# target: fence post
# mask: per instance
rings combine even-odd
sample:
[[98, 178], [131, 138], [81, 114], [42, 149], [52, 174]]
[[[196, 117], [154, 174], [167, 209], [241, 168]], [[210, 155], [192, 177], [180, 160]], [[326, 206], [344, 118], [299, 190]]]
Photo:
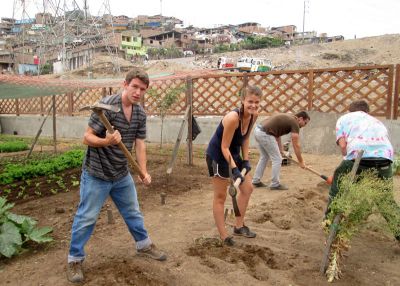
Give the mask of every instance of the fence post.
[[43, 97], [40, 97], [40, 112], [41, 116], [44, 116], [44, 112], [43, 101]]
[[192, 79], [189, 75], [186, 79], [186, 97], [187, 105], [189, 106], [188, 119], [188, 124], [187, 141], [188, 161], [189, 166], [193, 166], [193, 154], [192, 133], [192, 125], [193, 105], [193, 84]]
[[313, 90], [314, 74], [313, 70], [310, 70], [308, 77], [309, 84], [308, 87], [308, 111], [312, 110], [313, 102]]
[[394, 82], [393, 77], [394, 79], [394, 65], [390, 65], [392, 66], [389, 66], [388, 83], [388, 94], [386, 112], [386, 119], [390, 119], [391, 118], [392, 104], [393, 86]]
[[245, 74], [243, 76], [243, 85], [242, 89], [245, 90], [248, 84], [248, 76], [249, 75]]
[[57, 148], [56, 131], [56, 96], [54, 95], [52, 96], [52, 100], [53, 118], [53, 134], [54, 150], [55, 155], [57, 152]]
[[394, 87], [394, 91], [393, 110], [393, 118], [395, 121], [398, 117], [399, 109], [400, 85], [400, 64], [397, 64], [396, 67], [396, 73]]
[[73, 116], [73, 112], [74, 108], [73, 104], [74, 104], [73, 100], [73, 96], [74, 92], [70, 92], [72, 93], [68, 93], [67, 96], [68, 107], [68, 111], [67, 111], [69, 116]]
[[107, 89], [108, 88], [104, 87], [102, 89], [102, 96], [103, 98], [107, 96]]
[[20, 114], [19, 105], [19, 99], [17, 99], [19, 98], [15, 99], [16, 115], [17, 116], [21, 115]]

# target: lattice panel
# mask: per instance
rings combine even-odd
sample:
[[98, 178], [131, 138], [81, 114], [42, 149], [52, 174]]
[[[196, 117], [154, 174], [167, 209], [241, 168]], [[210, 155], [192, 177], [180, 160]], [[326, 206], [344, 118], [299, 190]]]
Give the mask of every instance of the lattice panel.
[[17, 110], [16, 109], [15, 100], [11, 99], [4, 99], [0, 100], [0, 114], [16, 114]]
[[367, 69], [339, 70], [315, 72], [314, 77], [313, 102], [313, 110], [325, 112], [343, 113], [347, 111], [350, 103], [355, 100], [364, 99], [369, 103], [371, 114], [377, 116], [386, 116], [390, 110], [387, 110], [389, 87], [389, 68], [385, 68]]
[[[103, 98], [104, 95], [108, 95], [109, 91], [109, 88], [104, 91], [103, 87], [99, 89], [93, 89], [76, 92], [73, 95], [73, 114], [80, 115], [90, 115], [92, 111], [87, 111], [79, 112], [79, 109], [85, 106], [94, 104], [96, 102]], [[107, 92], [108, 89], [108, 94]]]
[[295, 113], [304, 110], [308, 110], [308, 89], [309, 81], [307, 72], [300, 72], [296, 73], [279, 73], [257, 74], [248, 78], [248, 84], [255, 85], [261, 88], [263, 92], [263, 97], [260, 106], [260, 114], [267, 113], [269, 114], [274, 113], [284, 113], [290, 111]]
[[[391, 100], [392, 93], [394, 93], [393, 104], [393, 117], [397, 118], [400, 111], [399, 97], [400, 73], [400, 65], [396, 65], [396, 76], [393, 76], [394, 65], [381, 66], [293, 71], [275, 71], [266, 73], [226, 74], [210, 75], [192, 78], [192, 87], [193, 113], [197, 115], [223, 115], [236, 107], [240, 107], [240, 94], [246, 77], [247, 84], [259, 86], [263, 92], [263, 98], [261, 102], [261, 113], [294, 112], [305, 110], [340, 113], [346, 112], [350, 103], [356, 99], [367, 99], [372, 115], [390, 117], [392, 107]], [[150, 88], [143, 101], [146, 112], [150, 115], [159, 115], [157, 98], [164, 98], [168, 92], [175, 88], [183, 88], [179, 94], [179, 100], [170, 109], [169, 114], [182, 114], [186, 111], [187, 99], [186, 90], [187, 86], [186, 79], [180, 78], [174, 78], [166, 80], [152, 81]], [[56, 95], [57, 114], [68, 115], [72, 114], [87, 115], [91, 112], [81, 113], [77, 111], [83, 106], [92, 104], [107, 95], [120, 92], [120, 87], [115, 84], [108, 87], [98, 88], [66, 94]], [[46, 114], [52, 104], [50, 95], [41, 98], [21, 99], [0, 99], [0, 114]], [[150, 95], [155, 93], [156, 97]]]
[[19, 103], [18, 101], [19, 107], [19, 112], [22, 114], [36, 114], [41, 113], [41, 107], [40, 98], [32, 98], [30, 99], [19, 99]]
[[225, 76], [220, 76], [200, 78], [193, 79], [193, 113], [200, 115], [223, 115], [237, 107], [240, 107], [240, 95], [243, 85], [243, 77], [239, 76], [235, 76], [223, 75]]
[[150, 86], [144, 98], [144, 108], [146, 111], [147, 115], [159, 115], [160, 111], [159, 107], [163, 99], [170, 92], [179, 92], [177, 101], [171, 106], [167, 112], [167, 114], [175, 115], [184, 114], [186, 107], [186, 81], [183, 79], [170, 79], [172, 80], [158, 81], [152, 81]]
[[68, 98], [66, 94], [61, 94], [63, 95], [57, 95], [55, 96], [56, 100], [56, 106], [57, 114], [62, 115], [67, 115], [68, 113]]
[[46, 97], [42, 97], [43, 103], [44, 114], [46, 114], [50, 111], [52, 114], [52, 110], [51, 112], [50, 109], [52, 106], [52, 97], [50, 96], [44, 96]]

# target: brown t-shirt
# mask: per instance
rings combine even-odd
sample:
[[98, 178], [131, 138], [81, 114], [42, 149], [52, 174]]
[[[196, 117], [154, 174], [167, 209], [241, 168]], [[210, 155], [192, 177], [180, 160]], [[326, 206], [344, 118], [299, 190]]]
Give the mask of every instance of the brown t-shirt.
[[279, 137], [286, 134], [291, 133], [299, 133], [300, 129], [300, 127], [296, 117], [292, 114], [288, 114], [282, 113], [280, 114], [272, 115], [272, 116], [264, 120], [260, 123], [261, 126], [265, 132], [276, 137]]

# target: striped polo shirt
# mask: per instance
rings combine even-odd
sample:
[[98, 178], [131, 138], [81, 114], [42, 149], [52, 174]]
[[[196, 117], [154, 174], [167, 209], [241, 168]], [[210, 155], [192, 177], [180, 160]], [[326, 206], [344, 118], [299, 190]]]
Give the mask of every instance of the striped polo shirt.
[[[88, 146], [83, 164], [83, 168], [91, 175], [104, 180], [113, 181], [120, 179], [128, 174], [129, 170], [128, 165], [128, 161], [123, 152], [117, 145], [103, 147], [94, 147]], [[146, 139], [146, 114], [142, 106], [138, 104], [132, 105], [132, 114], [130, 123], [126, 119], [122, 107], [121, 93], [103, 98], [100, 102], [105, 104], [119, 106], [120, 112], [103, 111], [105, 115], [114, 129], [119, 131], [122, 137], [122, 141], [129, 151], [131, 150], [135, 139]], [[95, 112], [91, 114], [88, 125], [93, 129], [97, 136], [105, 139], [106, 133], [106, 129]]]

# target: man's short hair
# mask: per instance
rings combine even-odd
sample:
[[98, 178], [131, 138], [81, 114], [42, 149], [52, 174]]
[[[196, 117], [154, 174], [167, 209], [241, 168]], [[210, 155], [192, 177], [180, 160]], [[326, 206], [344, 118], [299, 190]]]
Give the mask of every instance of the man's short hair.
[[306, 111], [301, 111], [297, 113], [294, 115], [298, 118], [300, 117], [304, 119], [302, 120], [309, 120], [310, 122], [310, 117]]
[[352, 102], [349, 107], [349, 111], [351, 112], [362, 111], [366, 113], [369, 113], [369, 107], [368, 103], [364, 100], [358, 100], [353, 102]]
[[143, 69], [135, 67], [128, 72], [125, 78], [126, 83], [129, 84], [133, 80], [131, 79], [137, 78], [139, 79], [149, 87], [150, 80], [148, 75]]

